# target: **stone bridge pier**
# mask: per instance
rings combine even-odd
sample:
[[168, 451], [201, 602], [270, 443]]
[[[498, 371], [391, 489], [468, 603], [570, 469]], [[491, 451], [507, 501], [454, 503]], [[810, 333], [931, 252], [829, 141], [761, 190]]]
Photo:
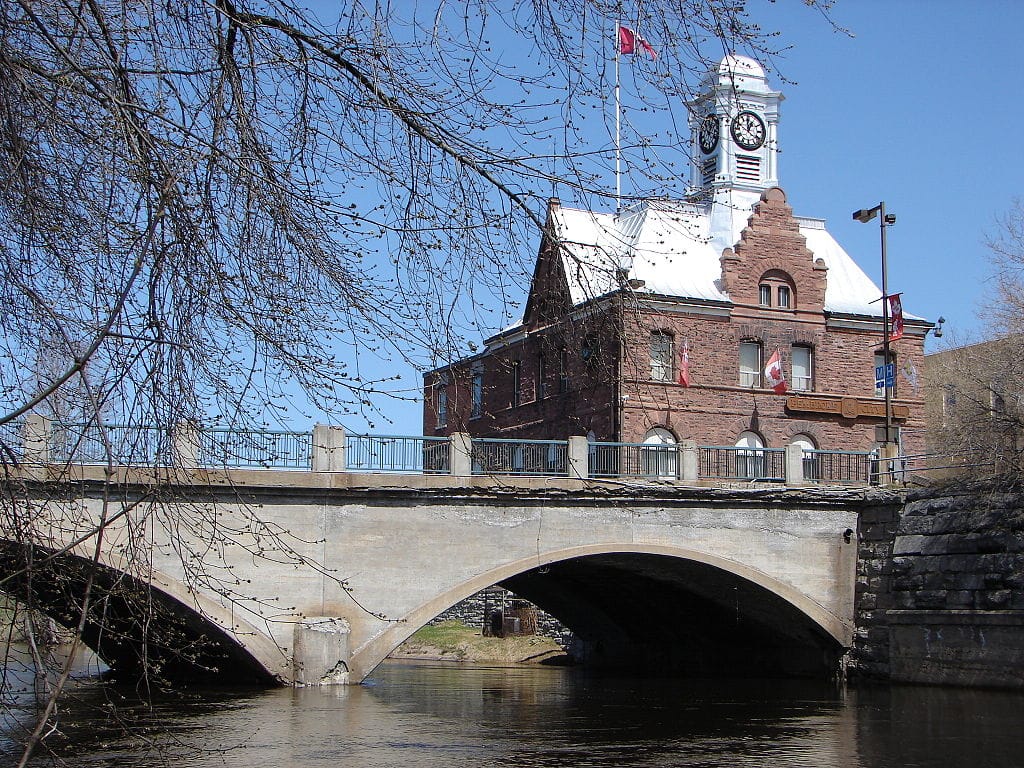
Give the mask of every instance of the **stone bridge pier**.
[[[80, 481], [39, 503], [62, 506], [62, 530], [53, 532], [53, 552], [34, 579], [36, 599], [64, 624], [76, 623], [75, 603], [90, 569], [82, 566], [94, 541], [89, 538], [61, 551], [104, 512], [109, 520], [95, 590], [104, 618], [88, 620], [86, 639], [116, 671], [137, 671], [154, 658], [165, 673], [189, 676], [204, 671], [239, 680], [311, 684], [361, 681], [400, 643], [435, 616], [484, 587], [499, 583], [539, 605], [573, 630], [581, 660], [594, 665], [665, 670], [687, 674], [832, 675], [853, 641], [858, 514], [878, 492], [870, 489], [723, 489], [611, 484], [569, 479], [397, 476], [316, 472], [191, 470], [163, 480], [158, 499], [150, 484], [124, 470], [116, 503], [83, 468]], [[143, 638], [138, 630], [158, 623], [175, 629], [156, 640]], [[0, 556], [10, 557], [16, 546], [7, 541]]]

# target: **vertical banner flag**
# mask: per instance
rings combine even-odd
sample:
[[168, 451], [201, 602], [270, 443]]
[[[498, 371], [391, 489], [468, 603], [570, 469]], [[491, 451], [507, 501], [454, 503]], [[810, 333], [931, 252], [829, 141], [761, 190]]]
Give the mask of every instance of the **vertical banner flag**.
[[918, 393], [920, 384], [918, 371], [912, 360], [906, 360], [901, 369], [904, 376], [911, 386], [915, 394]]
[[784, 374], [781, 362], [780, 352], [777, 348], [768, 361], [764, 371], [767, 387], [772, 389], [778, 394], [783, 394], [787, 391], [788, 387]]
[[900, 296], [900, 292], [889, 296], [890, 333], [889, 340], [894, 341], [902, 338], [904, 330], [904, 321]]
[[657, 59], [657, 54], [654, 48], [642, 37], [638, 35], [631, 29], [620, 25], [618, 29], [619, 52], [622, 54], [632, 54], [636, 52], [637, 43], [649, 54], [652, 59]]
[[689, 365], [689, 350], [688, 341], [685, 341], [680, 351], [680, 361], [678, 383], [688, 388], [690, 384]]

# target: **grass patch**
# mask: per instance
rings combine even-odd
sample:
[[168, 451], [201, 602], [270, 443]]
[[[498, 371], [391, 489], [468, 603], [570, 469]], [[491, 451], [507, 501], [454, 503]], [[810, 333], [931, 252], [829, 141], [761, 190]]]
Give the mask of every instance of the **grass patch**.
[[442, 650], [453, 651], [462, 643], [466, 642], [476, 637], [482, 637], [480, 631], [465, 625], [459, 621], [451, 620], [435, 625], [428, 625], [421, 628], [410, 637], [408, 642], [435, 647]]
[[427, 625], [416, 632], [394, 652], [394, 656], [446, 659], [482, 663], [514, 663], [562, 653], [561, 647], [552, 639], [538, 636], [519, 636], [503, 638], [483, 637], [480, 630], [455, 621], [446, 621], [436, 625]]

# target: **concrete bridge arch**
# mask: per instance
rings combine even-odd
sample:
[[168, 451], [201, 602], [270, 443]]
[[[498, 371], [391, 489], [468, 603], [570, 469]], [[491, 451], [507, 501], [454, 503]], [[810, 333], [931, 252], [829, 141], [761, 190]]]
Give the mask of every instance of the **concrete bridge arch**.
[[37, 547], [32, 559], [36, 562], [29, 579], [20, 570], [19, 544], [0, 541], [0, 571], [10, 580], [6, 592], [23, 597], [32, 593], [32, 607], [69, 630], [78, 626], [87, 582], [91, 582], [90, 605], [81, 640], [119, 677], [136, 678], [147, 675], [177, 682], [202, 680], [246, 684], [277, 684], [290, 678], [291, 662], [267, 632], [262, 632], [235, 611], [157, 570], [149, 570], [144, 581], [135, 575], [139, 568], [110, 553], [95, 565], [89, 557], [70, 551], [54, 552]]
[[[721, 489], [668, 486], [624, 487], [571, 479], [509, 478], [498, 487], [491, 478], [365, 475], [237, 470], [218, 475], [208, 471], [181, 481], [166, 495], [188, 505], [180, 514], [199, 515], [209, 524], [194, 528], [195, 541], [161, 541], [155, 531], [149, 574], [139, 577], [183, 623], [223, 645], [222, 655], [264, 681], [311, 680], [299, 671], [317, 668], [299, 642], [305, 626], [327, 617], [345, 634], [345, 645], [329, 648], [325, 669], [346, 672], [350, 682], [359, 682], [402, 640], [455, 602], [493, 583], [505, 585], [563, 620], [580, 637], [582, 656], [594, 664], [617, 665], [627, 658], [698, 675], [717, 649], [728, 648], [725, 666], [804, 674], [833, 667], [852, 639], [859, 511], [873, 502], [868, 490]], [[288, 558], [258, 557], [253, 546], [211, 545], [204, 537], [228, 520], [236, 525], [257, 515], [267, 530], [288, 532], [291, 547]], [[198, 585], [179, 553], [202, 552], [241, 586], [229, 592]], [[81, 479], [73, 488], [85, 513], [99, 515], [104, 485]], [[113, 543], [103, 557], [112, 577], [120, 570]], [[112, 527], [106, 538], [115, 543], [123, 532]], [[125, 505], [133, 504], [131, 487], [125, 488]]]
[[[500, 583], [558, 617], [581, 637], [575, 650], [593, 665], [694, 674], [750, 673], [828, 674], [850, 643], [853, 625], [791, 585], [752, 567], [711, 553], [670, 545], [637, 545], [630, 542], [567, 547], [500, 565], [450, 589], [416, 609], [352, 654], [353, 673], [368, 673], [407, 638], [446, 609], [489, 586]], [[705, 625], [716, 606], [735, 612], [736, 626], [727, 629], [744, 653], [740, 658], [717, 649], [718, 663], [709, 663], [706, 652], [695, 656], [692, 638], [684, 643], [680, 627], [688, 624], [690, 633], [721, 643], [710, 631], [721, 632], [722, 628]], [[622, 583], [616, 595], [602, 599], [580, 595], [579, 582], [592, 583], [602, 569], [605, 577]], [[686, 596], [691, 613], [680, 622], [671, 620], [683, 607], [674, 597]], [[777, 647], [766, 658], [764, 643], [774, 633]], [[635, 590], [632, 609], [624, 611], [622, 599]], [[630, 641], [637, 636], [649, 638], [644, 644]], [[693, 611], [694, 603], [704, 603], [704, 610]]]

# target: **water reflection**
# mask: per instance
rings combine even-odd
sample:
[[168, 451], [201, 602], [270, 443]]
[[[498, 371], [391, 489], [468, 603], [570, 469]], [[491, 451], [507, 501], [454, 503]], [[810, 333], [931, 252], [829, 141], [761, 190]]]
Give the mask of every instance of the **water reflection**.
[[[169, 760], [182, 768], [250, 768], [257, 765], [348, 768], [363, 767], [429, 768], [489, 765], [498, 768], [541, 768], [549, 766], [859, 766], [877, 768], [904, 766], [1015, 766], [1024, 763], [1024, 695], [903, 687], [871, 687], [843, 692], [824, 685], [801, 683], [632, 679], [593, 675], [580, 670], [530, 667], [492, 669], [388, 661], [364, 686], [343, 688], [201, 693], [158, 696], [151, 709], [135, 700], [133, 691], [95, 684], [78, 687], [54, 746], [71, 765], [158, 766]], [[0, 765], [14, 750], [9, 741], [0, 747]]]

